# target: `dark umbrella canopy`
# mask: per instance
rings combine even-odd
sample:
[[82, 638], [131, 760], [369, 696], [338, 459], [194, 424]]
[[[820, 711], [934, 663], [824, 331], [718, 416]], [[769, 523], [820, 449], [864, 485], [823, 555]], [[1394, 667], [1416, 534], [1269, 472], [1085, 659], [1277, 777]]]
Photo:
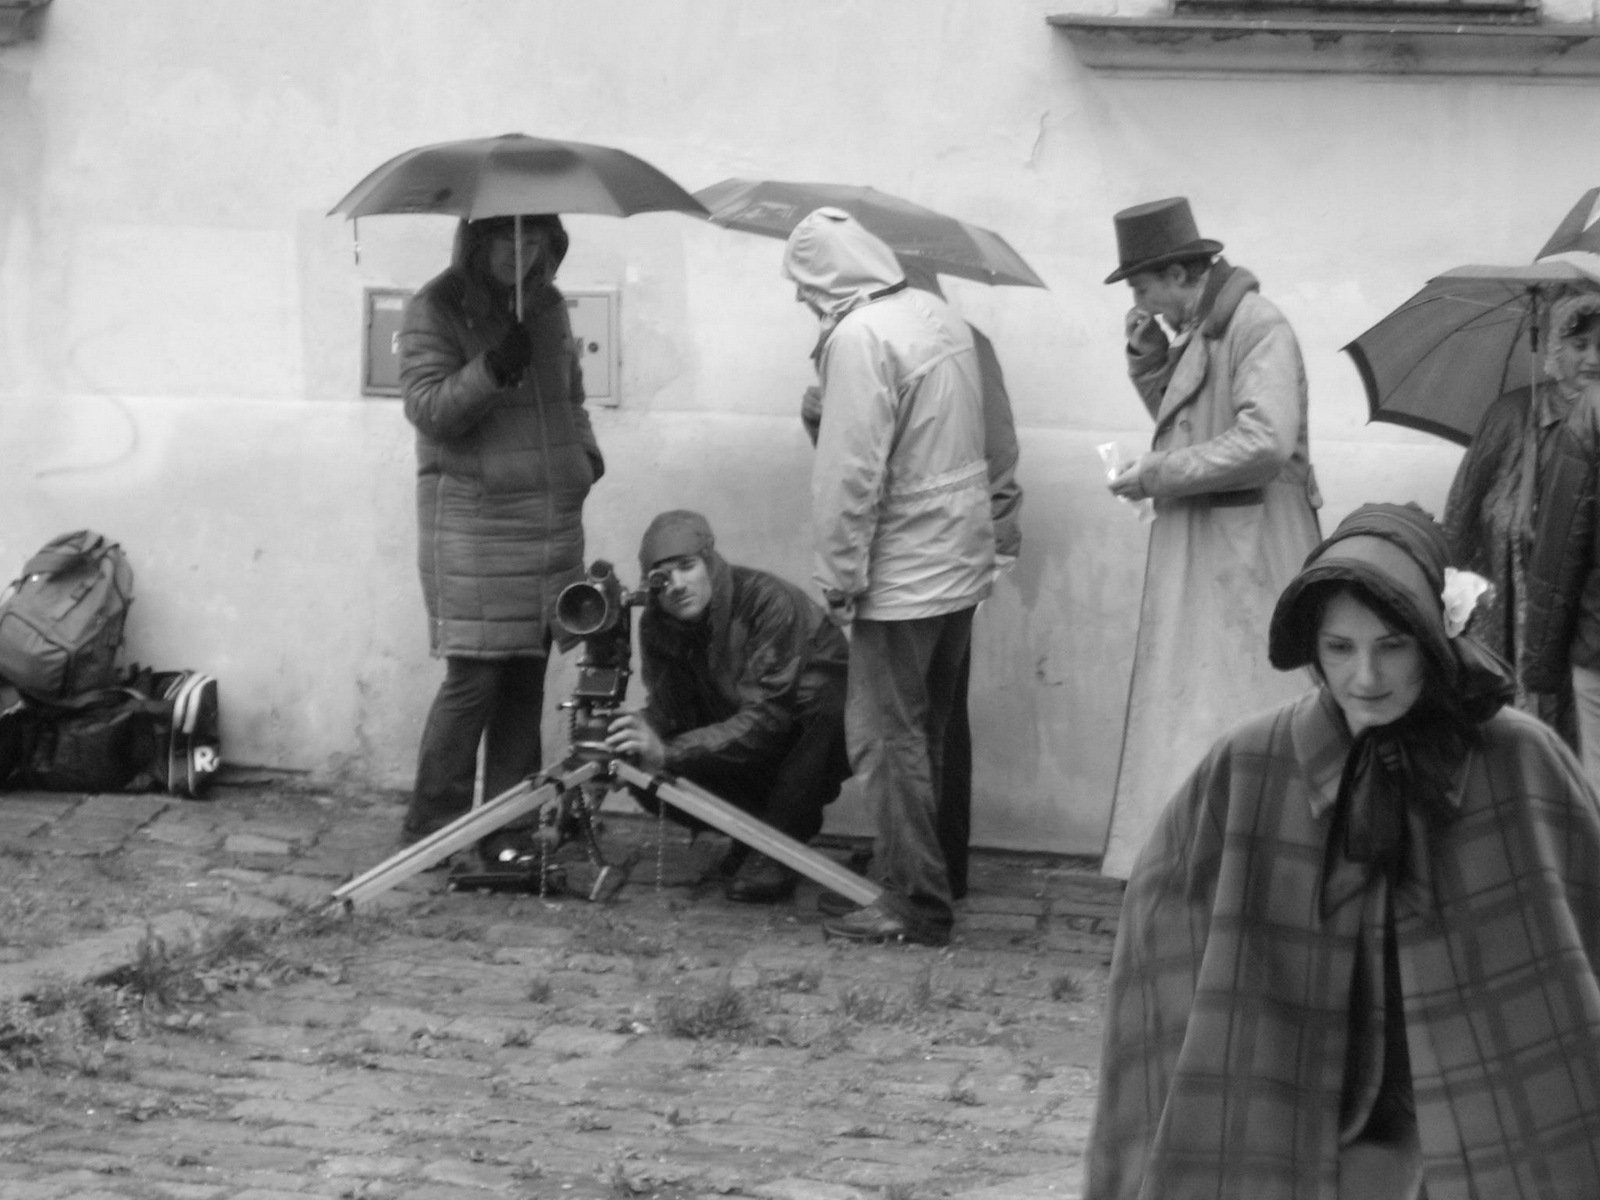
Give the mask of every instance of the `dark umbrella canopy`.
[[1369, 404], [1370, 419], [1418, 429], [1463, 445], [1469, 444], [1487, 408], [1503, 393], [1538, 381], [1542, 351], [1537, 341], [1550, 298], [1571, 288], [1600, 288], [1600, 278], [1573, 262], [1552, 260], [1521, 266], [1463, 266], [1434, 277], [1424, 288], [1345, 347], [1362, 377]]
[[696, 199], [657, 168], [623, 150], [588, 143], [547, 139], [515, 134], [434, 144], [408, 150], [380, 165], [343, 197], [330, 212], [353, 218], [381, 214], [437, 213], [470, 220], [535, 213], [588, 213], [623, 216], [659, 211], [676, 211], [703, 216], [707, 211]]
[[986, 284], [1046, 287], [1045, 283], [999, 234], [873, 188], [841, 184], [731, 178], [696, 191], [695, 196], [709, 210], [710, 220], [726, 227], [776, 238], [787, 238], [802, 218], [819, 207], [836, 206], [852, 214], [865, 228], [886, 243], [903, 260], [931, 271], [975, 280]]

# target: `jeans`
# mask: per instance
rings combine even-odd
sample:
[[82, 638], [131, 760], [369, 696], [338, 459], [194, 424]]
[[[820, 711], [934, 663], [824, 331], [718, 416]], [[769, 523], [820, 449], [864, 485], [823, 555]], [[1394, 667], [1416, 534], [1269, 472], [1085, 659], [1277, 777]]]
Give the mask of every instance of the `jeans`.
[[[792, 739], [779, 755], [753, 762], [706, 761], [681, 769], [676, 773], [802, 843], [809, 842], [822, 828], [825, 806], [836, 799], [843, 783], [852, 775], [846, 746], [844, 716], [845, 688], [842, 680], [822, 686], [810, 713], [801, 716]], [[701, 822], [668, 806], [670, 818], [697, 831], [706, 828]], [[654, 813], [662, 802], [632, 790], [641, 806]]]
[[852, 764], [877, 827], [871, 875], [884, 889], [883, 904], [903, 920], [946, 931], [953, 923], [951, 883], [944, 851], [940, 817], [946, 739], [956, 703], [962, 666], [969, 652], [973, 608], [952, 614], [898, 621], [855, 620], [851, 636], [846, 726]]
[[539, 772], [542, 764], [541, 725], [547, 656], [526, 656], [503, 659], [446, 658], [446, 675], [431, 706], [422, 734], [414, 791], [403, 825], [403, 836], [408, 842], [424, 837], [469, 811], [473, 803], [480, 740], [484, 748], [483, 796], [489, 800]]

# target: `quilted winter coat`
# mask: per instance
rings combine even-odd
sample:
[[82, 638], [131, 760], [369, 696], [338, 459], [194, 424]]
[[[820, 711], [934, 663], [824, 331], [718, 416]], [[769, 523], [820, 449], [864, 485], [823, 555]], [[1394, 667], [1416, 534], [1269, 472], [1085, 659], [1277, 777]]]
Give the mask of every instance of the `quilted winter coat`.
[[[584, 575], [583, 501], [605, 467], [586, 412], [578, 355], [564, 298], [553, 285], [536, 285], [524, 294], [524, 322], [532, 339], [533, 361], [516, 387], [500, 388], [484, 358], [516, 320], [497, 286], [471, 269], [476, 240], [473, 225], [461, 224], [451, 267], [424, 286], [409, 303], [400, 335], [400, 373], [405, 415], [416, 428], [419, 563], [433, 655], [491, 659], [547, 653], [550, 615], [560, 589]], [[559, 260], [568, 243], [556, 224], [555, 249]]]

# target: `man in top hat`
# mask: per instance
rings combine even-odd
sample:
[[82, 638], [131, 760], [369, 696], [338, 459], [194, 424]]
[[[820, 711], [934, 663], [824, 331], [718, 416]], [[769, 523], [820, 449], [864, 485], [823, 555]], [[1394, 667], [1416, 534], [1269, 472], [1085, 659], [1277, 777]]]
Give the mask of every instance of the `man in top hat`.
[[[617, 753], [635, 755], [643, 767], [683, 776], [803, 843], [821, 831], [825, 809], [851, 774], [844, 727], [848, 649], [846, 639], [802, 588], [767, 572], [729, 563], [717, 552], [711, 527], [700, 513], [675, 509], [656, 516], [643, 535], [639, 556], [641, 572], [662, 579], [640, 620], [640, 656], [649, 701], [642, 711], [619, 715], [611, 725], [607, 743]], [[728, 899], [749, 903], [774, 903], [794, 893], [797, 873], [773, 859], [738, 848], [726, 863]]]
[[1110, 491], [1128, 500], [1152, 499], [1154, 507], [1133, 672], [1109, 838], [1101, 870], [1124, 879], [1163, 805], [1213, 742], [1242, 716], [1289, 698], [1307, 686], [1306, 678], [1274, 672], [1265, 656], [1265, 634], [1276, 599], [1320, 539], [1316, 510], [1321, 502], [1308, 456], [1306, 375], [1297, 339], [1281, 311], [1261, 295], [1256, 277], [1221, 258], [1222, 243], [1201, 237], [1187, 199], [1178, 196], [1130, 207], [1114, 215], [1120, 262], [1105, 283], [1128, 282], [1135, 302], [1125, 321], [1129, 378], [1156, 425], [1150, 449], [1114, 477]]

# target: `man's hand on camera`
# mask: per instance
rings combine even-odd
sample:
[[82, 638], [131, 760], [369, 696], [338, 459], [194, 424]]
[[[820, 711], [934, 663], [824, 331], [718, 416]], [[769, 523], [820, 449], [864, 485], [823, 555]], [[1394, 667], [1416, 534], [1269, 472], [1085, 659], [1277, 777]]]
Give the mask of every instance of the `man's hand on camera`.
[[606, 744], [615, 754], [630, 756], [636, 760], [640, 766], [648, 770], [660, 770], [665, 760], [665, 747], [662, 740], [642, 717], [636, 713], [624, 713], [614, 718], [609, 727]]

